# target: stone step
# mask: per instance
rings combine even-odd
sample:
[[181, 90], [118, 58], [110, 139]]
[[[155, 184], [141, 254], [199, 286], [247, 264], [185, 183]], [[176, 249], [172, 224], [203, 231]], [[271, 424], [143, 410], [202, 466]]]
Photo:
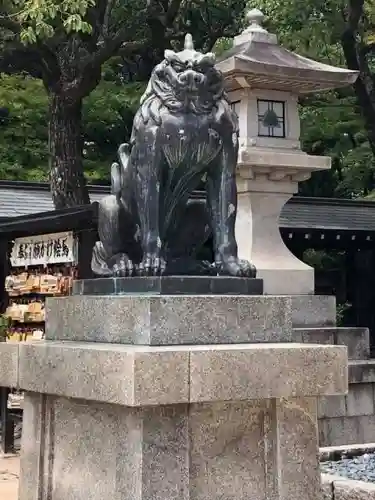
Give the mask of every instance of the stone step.
[[375, 383], [375, 359], [369, 360], [349, 360], [349, 384], [364, 383]]
[[370, 345], [369, 332], [368, 328], [359, 328], [351, 327], [347, 328], [341, 327], [318, 327], [312, 328], [293, 328], [293, 341], [301, 343], [313, 343], [320, 344], [343, 345], [348, 347], [348, 356], [349, 360], [366, 360], [370, 358]]
[[374, 399], [375, 383], [375, 360], [349, 360], [348, 372], [349, 388], [347, 395], [343, 395], [324, 397], [318, 398], [319, 440], [321, 446], [355, 445], [357, 443], [373, 443], [375, 440], [375, 403]]

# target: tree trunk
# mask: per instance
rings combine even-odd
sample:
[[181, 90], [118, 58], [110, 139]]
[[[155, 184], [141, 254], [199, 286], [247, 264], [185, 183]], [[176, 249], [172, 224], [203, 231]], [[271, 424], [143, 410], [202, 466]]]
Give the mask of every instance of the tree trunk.
[[[348, 5], [348, 15], [347, 26], [341, 38], [341, 44], [348, 69], [352, 70], [359, 71], [359, 77], [353, 85], [356, 96], [364, 121], [369, 143], [372, 153], [375, 158], [375, 104], [374, 100], [375, 92], [374, 77], [368, 64], [365, 49], [367, 48], [362, 46], [357, 39], [358, 35], [358, 28], [360, 20], [363, 15], [363, 0], [356, 1], [354, 0], [349, 0]], [[372, 172], [367, 187], [369, 192], [375, 189], [375, 179]]]
[[58, 93], [50, 92], [49, 137], [50, 175], [50, 182], [53, 202], [56, 209], [58, 209], [80, 205], [89, 204], [90, 200], [83, 169], [83, 161], [82, 157], [83, 149], [82, 116], [82, 99], [75, 100], [66, 98], [63, 93]]

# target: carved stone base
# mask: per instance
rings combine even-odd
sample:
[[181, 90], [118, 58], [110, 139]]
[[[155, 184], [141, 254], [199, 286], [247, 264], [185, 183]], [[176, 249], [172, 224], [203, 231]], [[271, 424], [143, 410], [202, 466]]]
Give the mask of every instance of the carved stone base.
[[[14, 362], [12, 386], [26, 390], [20, 478], [20, 500], [100, 500], [107, 498], [126, 500], [208, 500], [317, 500], [320, 495], [320, 477], [318, 455], [316, 396], [343, 394], [347, 388], [347, 361], [345, 347], [292, 344], [225, 345], [159, 347], [42, 341], [13, 344]], [[0, 365], [3, 356], [0, 343]]]
[[316, 429], [316, 403], [315, 398], [158, 406], [137, 409], [28, 393], [25, 399], [25, 420], [23, 434], [19, 500], [79, 500], [83, 499], [162, 500], [316, 500], [320, 498], [320, 478]]

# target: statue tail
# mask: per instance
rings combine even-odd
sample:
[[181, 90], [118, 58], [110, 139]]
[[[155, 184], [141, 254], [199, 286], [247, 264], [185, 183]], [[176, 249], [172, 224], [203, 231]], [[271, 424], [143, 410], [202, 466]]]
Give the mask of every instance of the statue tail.
[[117, 196], [120, 196], [123, 183], [128, 166], [130, 156], [131, 148], [129, 144], [125, 143], [119, 146], [118, 151], [119, 163], [116, 162], [112, 164], [111, 169], [111, 192]]
[[131, 151], [131, 147], [128, 143], [124, 143], [119, 146], [118, 151], [118, 155], [123, 171], [126, 171], [127, 169]]

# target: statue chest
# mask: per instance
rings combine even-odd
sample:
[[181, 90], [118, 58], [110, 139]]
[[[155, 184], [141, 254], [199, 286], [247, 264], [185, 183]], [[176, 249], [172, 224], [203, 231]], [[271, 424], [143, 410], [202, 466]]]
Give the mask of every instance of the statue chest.
[[173, 157], [176, 162], [180, 162], [183, 159], [194, 162], [201, 162], [206, 163], [216, 156], [222, 146], [222, 140], [220, 130], [213, 122], [211, 115], [199, 115], [190, 113], [178, 115], [170, 115], [163, 117], [162, 124], [159, 131], [159, 139], [165, 152], [169, 158]]

